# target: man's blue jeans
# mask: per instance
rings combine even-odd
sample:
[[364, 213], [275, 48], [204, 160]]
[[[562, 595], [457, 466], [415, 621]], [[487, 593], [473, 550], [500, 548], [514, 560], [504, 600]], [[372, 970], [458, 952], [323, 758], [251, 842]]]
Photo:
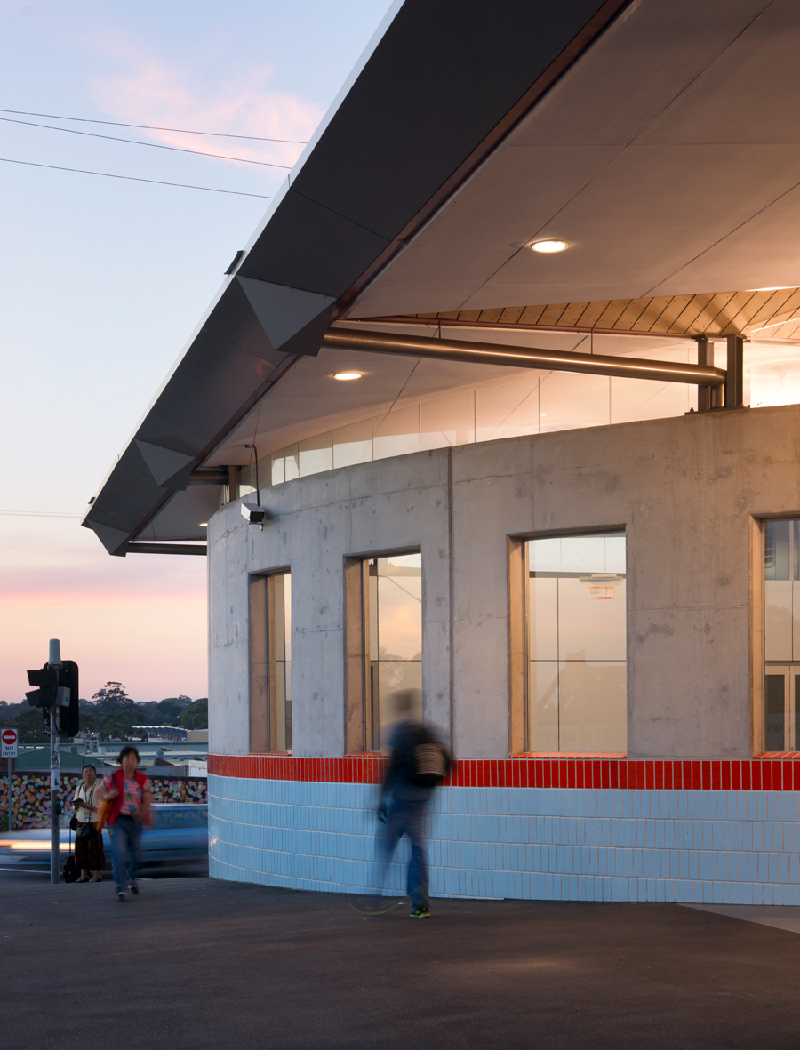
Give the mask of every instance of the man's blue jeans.
[[126, 892], [127, 886], [135, 881], [140, 859], [140, 846], [141, 824], [130, 816], [120, 815], [114, 824], [109, 828], [113, 854], [113, 873], [116, 886], [116, 892]]
[[384, 833], [379, 839], [379, 846], [382, 856], [382, 885], [385, 885], [387, 870], [400, 840], [404, 835], [408, 835], [411, 847], [411, 855], [407, 872], [407, 893], [413, 908], [429, 905], [427, 860], [423, 837], [423, 828], [424, 816], [427, 800], [413, 801], [394, 799], [389, 804], [388, 815]]

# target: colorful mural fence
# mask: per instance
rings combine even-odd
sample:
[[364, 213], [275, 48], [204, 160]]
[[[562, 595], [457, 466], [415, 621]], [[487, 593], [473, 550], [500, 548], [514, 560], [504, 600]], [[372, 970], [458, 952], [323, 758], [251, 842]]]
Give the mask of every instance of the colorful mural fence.
[[[13, 795], [14, 829], [19, 830], [50, 827], [50, 773], [13, 773]], [[150, 777], [155, 803], [170, 804], [207, 803], [206, 778], [164, 777]], [[71, 803], [80, 777], [76, 774], [61, 774], [62, 825], [67, 822], [72, 812]], [[4, 817], [7, 804], [7, 773], [0, 777], [0, 812]]]

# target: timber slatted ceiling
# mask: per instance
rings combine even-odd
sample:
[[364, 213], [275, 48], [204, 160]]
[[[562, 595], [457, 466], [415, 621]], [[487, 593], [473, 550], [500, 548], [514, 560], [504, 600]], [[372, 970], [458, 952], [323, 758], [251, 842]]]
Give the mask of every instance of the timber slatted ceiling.
[[717, 336], [740, 334], [752, 339], [800, 340], [800, 287], [775, 290], [693, 294], [636, 299], [590, 302], [574, 302], [533, 306], [454, 311], [411, 315], [417, 319], [451, 321], [465, 324], [537, 327], [552, 329], [560, 328], [628, 332], [654, 335]]

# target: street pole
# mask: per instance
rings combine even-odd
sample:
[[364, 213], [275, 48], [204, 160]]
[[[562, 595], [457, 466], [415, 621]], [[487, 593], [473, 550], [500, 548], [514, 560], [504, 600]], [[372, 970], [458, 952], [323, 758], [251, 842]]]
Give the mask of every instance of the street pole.
[[[60, 882], [60, 729], [58, 716], [59, 710], [58, 703], [56, 698], [50, 711], [51, 775], [51, 884], [56, 885]], [[49, 666], [61, 668], [60, 639], [51, 639], [49, 643]]]
[[8, 828], [9, 832], [13, 831], [13, 759], [9, 757], [8, 762]]

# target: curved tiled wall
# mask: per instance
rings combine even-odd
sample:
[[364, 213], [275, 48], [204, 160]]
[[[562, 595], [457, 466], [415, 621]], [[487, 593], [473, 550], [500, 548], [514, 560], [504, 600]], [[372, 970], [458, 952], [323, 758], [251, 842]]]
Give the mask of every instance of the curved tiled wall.
[[[800, 774], [800, 762], [791, 759], [720, 762], [636, 762], [616, 759], [517, 760], [460, 763], [454, 782], [436, 791], [429, 812], [430, 885], [432, 896], [609, 901], [685, 901], [728, 903], [800, 904], [800, 797], [794, 787]], [[357, 894], [376, 890], [374, 812], [383, 762], [379, 758], [303, 759], [286, 756], [213, 757], [210, 761], [209, 790], [212, 877], [304, 889]], [[404, 844], [388, 880], [389, 892], [403, 893]], [[552, 786], [510, 786], [546, 777]], [[463, 781], [480, 780], [484, 786], [466, 786]]]

